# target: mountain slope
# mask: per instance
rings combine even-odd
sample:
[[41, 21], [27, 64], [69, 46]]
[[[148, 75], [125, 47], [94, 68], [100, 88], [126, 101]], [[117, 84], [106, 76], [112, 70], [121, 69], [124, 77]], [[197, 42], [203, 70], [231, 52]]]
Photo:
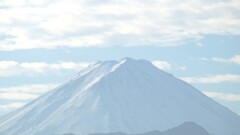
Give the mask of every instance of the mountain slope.
[[233, 135], [240, 134], [240, 118], [234, 113], [210, 99], [191, 86], [169, 74], [158, 69], [149, 62], [145, 60], [135, 60], [127, 58], [119, 61], [115, 61], [99, 62], [83, 70], [78, 74], [62, 85], [51, 91], [45, 94], [29, 104], [13, 112], [0, 120], [0, 134], [7, 135], [46, 135], [56, 133], [73, 133], [81, 135], [87, 135], [91, 133], [107, 133], [112, 132], [139, 133], [156, 130], [163, 131], [169, 129], [187, 121], [192, 121], [204, 127], [210, 133], [217, 135]]

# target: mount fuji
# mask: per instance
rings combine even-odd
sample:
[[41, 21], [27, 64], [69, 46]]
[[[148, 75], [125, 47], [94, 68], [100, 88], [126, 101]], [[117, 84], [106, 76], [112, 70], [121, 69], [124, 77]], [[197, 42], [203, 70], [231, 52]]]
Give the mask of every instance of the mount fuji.
[[30, 103], [0, 118], [0, 135], [45, 135], [71, 133], [78, 135], [88, 135], [96, 133], [107, 133], [122, 132], [128, 134], [133, 134], [144, 133], [152, 131], [165, 131], [188, 121], [193, 122], [203, 127], [208, 132], [213, 135], [240, 135], [240, 117], [236, 114], [212, 100], [190, 85], [183, 81], [174, 77], [174, 76], [161, 70], [154, 66], [149, 61], [143, 60], [135, 60], [130, 58], [126, 58], [118, 61], [112, 61], [98, 62], [84, 69], [65, 83], [46, 93]]

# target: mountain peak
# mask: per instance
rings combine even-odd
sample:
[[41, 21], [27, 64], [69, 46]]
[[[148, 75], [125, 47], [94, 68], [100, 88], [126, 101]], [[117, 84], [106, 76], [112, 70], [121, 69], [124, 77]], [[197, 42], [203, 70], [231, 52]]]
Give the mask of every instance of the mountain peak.
[[125, 57], [119, 60], [111, 60], [101, 61], [97, 61], [97, 63], [112, 63], [125, 62], [141, 62], [145, 61], [146, 62], [150, 62], [148, 60], [142, 59], [136, 59], [129, 57]]
[[126, 57], [120, 60], [131, 61], [132, 59], [132, 61], [136, 59], [134, 59], [129, 57]]
[[[103, 70], [107, 72], [112, 72], [122, 67], [123, 68], [128, 69], [132, 68], [136, 70], [139, 69], [140, 67], [143, 68], [156, 67], [152, 65], [152, 63], [146, 60], [142, 59], [135, 59], [127, 57], [124, 58], [119, 60], [112, 60], [102, 61], [98, 61], [95, 65], [100, 69], [103, 71]], [[89, 66], [91, 67], [93, 66]], [[137, 68], [138, 66], [139, 68]], [[90, 69], [92, 68], [88, 68]]]
[[130, 57], [126, 57], [122, 59], [119, 61], [123, 61], [134, 62], [150, 62], [150, 61], [143, 59], [135, 59]]

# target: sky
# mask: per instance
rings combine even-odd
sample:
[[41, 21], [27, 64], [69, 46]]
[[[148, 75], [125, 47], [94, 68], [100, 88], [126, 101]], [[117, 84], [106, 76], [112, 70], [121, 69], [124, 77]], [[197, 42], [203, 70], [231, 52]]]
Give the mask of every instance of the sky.
[[45, 92], [50, 90], [69, 79], [72, 76], [89, 65], [97, 61], [112, 60], [118, 60], [126, 57], [130, 57], [136, 59], [145, 59], [150, 61], [159, 68], [189, 83], [205, 94], [234, 112], [240, 115], [240, 1], [238, 0], [164, 0], [149, 0], [145, 1], [133, 0], [47, 0], [0, 0], [0, 116], [16, 109], [30, 102]]

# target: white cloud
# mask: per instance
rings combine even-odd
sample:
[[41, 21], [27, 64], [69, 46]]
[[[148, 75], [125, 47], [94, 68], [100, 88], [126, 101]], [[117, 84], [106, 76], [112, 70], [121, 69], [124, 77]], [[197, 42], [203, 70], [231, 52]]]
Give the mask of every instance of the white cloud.
[[229, 82], [239, 83], [240, 81], [240, 75], [236, 74], [219, 74], [221, 75], [217, 75], [202, 77], [182, 77], [181, 79], [189, 83], [193, 83], [206, 84], [216, 83]]
[[38, 97], [41, 94], [50, 90], [51, 90], [57, 86], [57, 84], [33, 84], [29, 85], [24, 85], [20, 86], [6, 87], [0, 88], [0, 100], [25, 100], [34, 99]]
[[[1, 113], [7, 112], [11, 110], [16, 109], [24, 105], [30, 100], [32, 100], [36, 98], [42, 94], [55, 88], [59, 84], [32, 84], [30, 85], [26, 85], [7, 87], [0, 87], [0, 101], [7, 101], [7, 103], [1, 102], [0, 103], [0, 107]], [[20, 101], [22, 102], [19, 102]]]
[[181, 67], [180, 67], [177, 69], [184, 71], [188, 68], [184, 66]]
[[6, 111], [18, 108], [23, 106], [24, 104], [25, 106], [25, 103], [19, 102], [13, 102], [15, 103], [4, 104], [0, 104], [0, 107], [1, 111]]
[[[27, 103], [27, 101], [32, 100], [36, 98], [42, 94], [56, 87], [59, 84], [32, 84], [30, 85], [26, 85], [10, 87], [1, 87], [0, 90], [0, 100], [3, 101], [7, 101], [7, 103], [2, 103], [0, 104], [0, 108], [1, 112], [0, 113], [7, 112], [11, 110], [16, 109], [21, 107]], [[20, 101], [22, 102], [19, 102]]]
[[240, 95], [239, 94], [227, 93], [214, 92], [210, 92], [207, 91], [203, 92], [204, 94], [212, 98], [213, 98], [229, 101], [240, 101]]
[[8, 92], [1, 92], [0, 99], [3, 100], [1, 99], [16, 100], [20, 100], [33, 99], [37, 97], [39, 95], [31, 94], [22, 93]]
[[240, 55], [235, 55], [229, 58], [221, 58], [217, 57], [211, 58], [206, 58], [204, 57], [199, 59], [199, 60], [208, 61], [212, 61], [224, 63], [229, 64], [235, 64], [240, 65]]
[[23, 49], [44, 48], [49, 49], [65, 47], [88, 47], [93, 46], [102, 47], [116, 45], [127, 46], [144, 45], [167, 46], [180, 45], [186, 42], [199, 39], [203, 34], [232, 35], [240, 35], [240, 19], [238, 15], [239, 0], [223, 1], [204, 1], [200, 0], [196, 1], [186, 0], [179, 2], [175, 0], [164, 1], [160, 0], [143, 1], [133, 0], [129, 1], [125, 0], [108, 0], [99, 2], [94, 0], [83, 1], [67, 0], [56, 1], [46, 0], [23, 0], [20, 2], [17, 0], [3, 0], [0, 4], [0, 35], [11, 35], [0, 39], [0, 50], [6, 50], [4, 51]]
[[231, 63], [232, 62], [240, 65], [240, 55], [235, 55], [234, 57], [230, 58]]
[[45, 92], [52, 89], [58, 85], [59, 84], [54, 84], [51, 83], [47, 84], [39, 84], [23, 85], [19, 86], [5, 87], [0, 87], [0, 93], [2, 92], [6, 93], [5, 92], [13, 93], [11, 92], [22, 93], [28, 93], [37, 94]]
[[219, 58], [215, 57], [217, 58], [212, 58], [212, 61], [220, 62], [227, 63], [231, 63], [240, 65], [240, 55], [236, 55], [228, 59]]
[[72, 62], [64, 62], [50, 63], [52, 64], [41, 62], [25, 62], [21, 63], [14, 61], [0, 61], [0, 77], [17, 76], [23, 75], [26, 76], [31, 76], [41, 74], [57, 73], [61, 73], [65, 71], [71, 71], [71, 70], [75, 71], [79, 71], [84, 68], [88, 66], [91, 63], [84, 62], [80, 63]]
[[152, 61], [152, 64], [159, 68], [159, 69], [166, 70], [170, 70], [172, 67], [170, 63], [166, 61], [161, 61], [157, 60], [159, 61]]

